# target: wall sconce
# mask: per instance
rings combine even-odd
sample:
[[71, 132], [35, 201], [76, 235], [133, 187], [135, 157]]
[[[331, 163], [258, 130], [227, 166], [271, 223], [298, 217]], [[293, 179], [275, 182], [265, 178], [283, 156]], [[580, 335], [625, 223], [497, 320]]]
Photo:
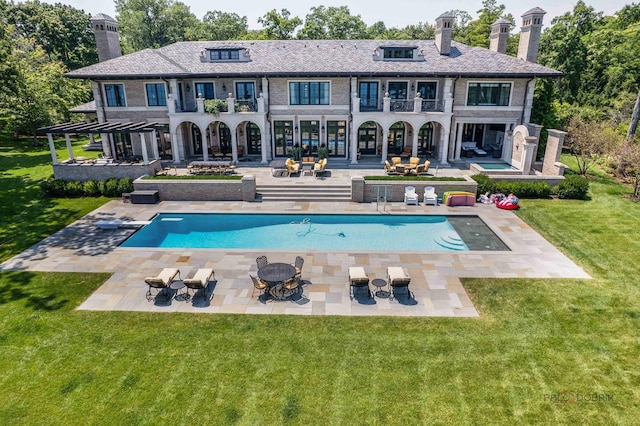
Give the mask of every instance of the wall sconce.
[[411, 90], [414, 90], [415, 89], [415, 85], [413, 82], [411, 85]]
[[322, 132], [323, 131], [325, 131], [325, 127], [323, 124], [321, 127]]
[[382, 87], [383, 93], [386, 89], [386, 86], [383, 82]]
[[223, 82], [222, 87], [223, 92], [226, 92], [226, 86]]
[[261, 82], [259, 85], [259, 90], [262, 91], [263, 90], [263, 86]]
[[297, 133], [298, 130], [298, 128], [297, 124], [294, 128], [294, 129]]
[[214, 128], [211, 133], [214, 138], [216, 135], [216, 131]]
[[190, 85], [187, 85], [186, 87], [186, 91], [189, 92], [191, 91], [191, 89]]
[[239, 129], [239, 135], [242, 136], [244, 135], [242, 134], [244, 134], [242, 129]]

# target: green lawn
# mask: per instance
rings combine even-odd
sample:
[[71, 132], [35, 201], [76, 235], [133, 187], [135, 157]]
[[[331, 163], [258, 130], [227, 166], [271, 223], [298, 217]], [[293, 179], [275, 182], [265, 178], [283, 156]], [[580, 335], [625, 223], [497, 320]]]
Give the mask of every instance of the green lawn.
[[[426, 319], [220, 315], [74, 311], [76, 307], [106, 279], [105, 275], [16, 272], [0, 273], [0, 372], [0, 424], [403, 424], [635, 424], [640, 413], [638, 395], [640, 387], [638, 278], [640, 206], [620, 196], [629, 190], [600, 176], [592, 185], [591, 201], [523, 200], [520, 215], [595, 277], [591, 280], [464, 280], [464, 284], [481, 315], [479, 319], [430, 318]], [[47, 233], [44, 229], [32, 233], [42, 214], [54, 229], [60, 201], [42, 207], [34, 217], [20, 225], [26, 234]], [[606, 394], [606, 401], [557, 404], [548, 398], [565, 390], [582, 395]], [[6, 256], [19, 252], [22, 242], [6, 250]], [[84, 213], [69, 211], [69, 220]]]

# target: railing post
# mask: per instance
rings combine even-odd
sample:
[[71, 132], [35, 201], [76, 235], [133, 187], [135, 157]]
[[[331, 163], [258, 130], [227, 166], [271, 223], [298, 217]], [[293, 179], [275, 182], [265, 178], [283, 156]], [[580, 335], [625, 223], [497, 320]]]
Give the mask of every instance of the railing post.
[[199, 94], [198, 97], [196, 100], [197, 105], [197, 109], [198, 113], [202, 114], [205, 112], [204, 107], [204, 100]]
[[355, 113], [359, 113], [360, 111], [360, 98], [356, 95], [358, 94], [354, 94], [352, 101], [353, 102], [352, 111]]
[[235, 97], [234, 99], [232, 93], [229, 93], [227, 98], [228, 112], [232, 114], [235, 113]]
[[420, 113], [422, 109], [422, 99], [420, 94], [419, 91], [414, 99], [413, 113]]

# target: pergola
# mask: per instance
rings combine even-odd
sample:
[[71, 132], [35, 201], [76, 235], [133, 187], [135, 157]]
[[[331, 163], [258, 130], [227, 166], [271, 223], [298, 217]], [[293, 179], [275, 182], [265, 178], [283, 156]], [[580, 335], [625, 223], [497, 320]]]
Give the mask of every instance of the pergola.
[[[163, 128], [165, 126], [157, 122], [133, 122], [75, 123], [69, 122], [37, 129], [38, 134], [46, 134], [48, 139], [51, 154], [54, 165], [59, 164], [57, 157], [53, 140], [53, 134], [65, 134], [67, 150], [69, 155], [69, 159], [74, 160], [74, 157], [69, 134], [94, 134], [139, 133], [141, 140], [141, 147], [144, 165], [149, 164], [149, 158], [146, 146], [146, 134], [153, 134], [153, 140], [157, 139], [155, 132]], [[159, 159], [158, 147], [156, 143], [152, 143], [153, 154], [155, 159]], [[111, 151], [115, 152], [112, 146]]]

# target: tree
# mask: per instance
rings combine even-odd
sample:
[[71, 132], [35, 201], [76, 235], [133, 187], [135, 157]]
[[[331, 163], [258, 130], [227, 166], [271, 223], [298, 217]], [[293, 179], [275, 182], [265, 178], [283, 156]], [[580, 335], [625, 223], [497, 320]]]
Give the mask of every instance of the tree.
[[368, 37], [367, 27], [359, 15], [351, 15], [348, 6], [332, 7], [319, 6], [317, 7], [312, 7], [310, 13], [306, 15], [305, 24], [298, 34], [298, 38], [303, 39], [363, 39]]
[[217, 11], [207, 12], [203, 18], [202, 23], [200, 27], [200, 31], [195, 38], [203, 40], [224, 40], [241, 39], [247, 34], [248, 30], [247, 17], [245, 16], [241, 17], [234, 13], [229, 13], [215, 10]]
[[575, 116], [571, 120], [568, 127], [568, 133], [565, 139], [565, 145], [571, 149], [571, 152], [577, 162], [579, 173], [582, 175], [586, 175], [589, 169], [594, 163], [600, 155], [610, 151], [617, 143], [617, 138], [614, 132], [603, 122], [590, 122], [582, 120], [580, 117]]
[[117, 16], [120, 26], [121, 41], [125, 52], [131, 52], [147, 48], [156, 48], [180, 41], [188, 40], [187, 29], [198, 26], [200, 22], [190, 11], [189, 7], [183, 3], [170, 0], [115, 0]]
[[[491, 30], [491, 25], [502, 16], [506, 6], [497, 4], [496, 0], [483, 0], [483, 8], [477, 11], [479, 15], [478, 19], [469, 22], [464, 36], [460, 41], [471, 46], [479, 46], [488, 48], [489, 46]], [[512, 21], [513, 21], [513, 17], [504, 17]]]
[[264, 26], [264, 37], [267, 39], [283, 40], [292, 39], [295, 32], [296, 28], [302, 24], [302, 20], [297, 17], [290, 18], [290, 12], [286, 9], [282, 9], [279, 14], [276, 9], [273, 9], [258, 19], [258, 22]]
[[14, 25], [16, 37], [31, 39], [43, 49], [52, 60], [60, 60], [69, 69], [75, 69], [95, 63], [98, 61], [95, 39], [90, 22], [90, 16], [83, 11], [61, 4], [51, 5], [37, 1], [6, 5], [7, 24]]
[[625, 146], [621, 156], [624, 158], [624, 164], [622, 169], [623, 175], [630, 179], [633, 187], [633, 196], [637, 198], [640, 197], [640, 143], [637, 142], [631, 143]]

